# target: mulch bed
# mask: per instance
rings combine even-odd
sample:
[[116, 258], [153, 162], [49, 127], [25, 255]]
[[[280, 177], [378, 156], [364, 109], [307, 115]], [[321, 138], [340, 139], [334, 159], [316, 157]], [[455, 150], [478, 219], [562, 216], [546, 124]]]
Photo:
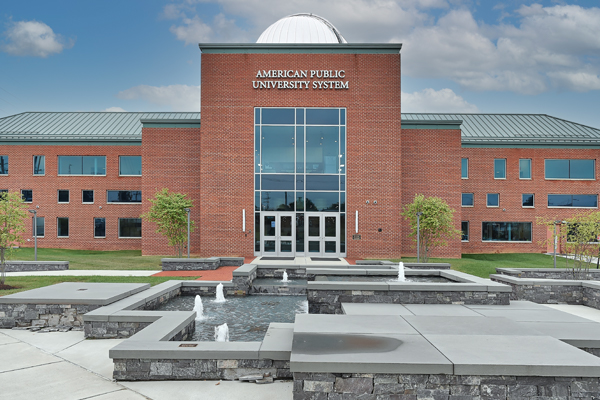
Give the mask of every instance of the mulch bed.
[[4, 284], [0, 284], [0, 290], [6, 290], [17, 289], [17, 287], [12, 286]]

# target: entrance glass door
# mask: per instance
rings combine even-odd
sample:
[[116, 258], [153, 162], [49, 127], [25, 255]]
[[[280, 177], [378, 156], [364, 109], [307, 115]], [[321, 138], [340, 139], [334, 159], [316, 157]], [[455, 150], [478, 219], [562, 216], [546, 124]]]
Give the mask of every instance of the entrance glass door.
[[336, 257], [340, 255], [339, 244], [339, 234], [340, 230], [339, 221], [339, 214], [335, 213], [309, 213], [305, 219], [306, 223], [305, 232], [307, 232], [307, 242], [308, 256], [329, 256]]
[[279, 256], [294, 256], [295, 250], [295, 217], [294, 213], [267, 213], [263, 212], [261, 215], [261, 227], [262, 235], [261, 252], [266, 255]]

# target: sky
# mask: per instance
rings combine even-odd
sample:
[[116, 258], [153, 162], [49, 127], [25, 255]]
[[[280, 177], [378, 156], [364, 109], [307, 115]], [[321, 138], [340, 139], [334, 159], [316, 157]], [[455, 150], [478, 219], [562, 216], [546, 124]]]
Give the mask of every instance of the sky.
[[213, 0], [109, 0], [97, 1], [0, 0], [0, 117], [27, 111], [200, 111], [201, 54], [197, 43], [253, 43], [268, 26], [285, 16], [296, 13], [310, 12], [327, 19], [338, 29], [349, 43], [402, 43], [402, 112], [469, 113], [541, 113], [600, 128], [600, 0], [503, 0]]

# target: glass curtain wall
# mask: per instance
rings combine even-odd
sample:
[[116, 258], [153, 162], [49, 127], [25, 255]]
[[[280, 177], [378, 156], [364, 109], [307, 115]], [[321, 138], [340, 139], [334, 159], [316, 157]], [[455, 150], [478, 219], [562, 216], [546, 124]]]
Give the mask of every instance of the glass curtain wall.
[[255, 253], [260, 252], [260, 211], [295, 212], [296, 253], [305, 253], [304, 219], [306, 214], [313, 212], [329, 212], [340, 213], [340, 253], [345, 253], [346, 151], [346, 108], [255, 108]]

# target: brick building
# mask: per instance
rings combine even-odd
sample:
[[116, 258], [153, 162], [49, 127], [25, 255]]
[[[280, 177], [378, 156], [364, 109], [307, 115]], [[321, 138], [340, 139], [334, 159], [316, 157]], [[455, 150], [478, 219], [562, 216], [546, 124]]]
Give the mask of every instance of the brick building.
[[200, 113], [23, 113], [0, 119], [0, 190], [18, 190], [38, 214], [38, 246], [91, 249], [142, 249], [143, 254], [169, 254], [165, 239], [154, 232], [154, 226], [139, 219], [156, 191], [164, 188], [188, 194], [195, 204], [190, 215], [197, 227], [191, 238], [191, 252], [200, 256], [250, 255], [388, 258], [413, 254], [417, 251], [399, 211], [419, 193], [441, 197], [455, 210], [455, 225], [464, 232], [437, 255], [459, 258], [461, 253], [520, 252], [546, 252], [547, 228], [535, 224], [537, 215], [563, 219], [579, 211], [598, 208], [597, 156], [600, 143], [600, 130], [545, 115], [444, 114], [401, 114], [400, 86], [401, 82], [400, 44], [348, 44], [330, 23], [314, 15], [297, 15], [280, 20], [267, 29], [255, 44], [201, 44], [202, 58], [201, 106]]

